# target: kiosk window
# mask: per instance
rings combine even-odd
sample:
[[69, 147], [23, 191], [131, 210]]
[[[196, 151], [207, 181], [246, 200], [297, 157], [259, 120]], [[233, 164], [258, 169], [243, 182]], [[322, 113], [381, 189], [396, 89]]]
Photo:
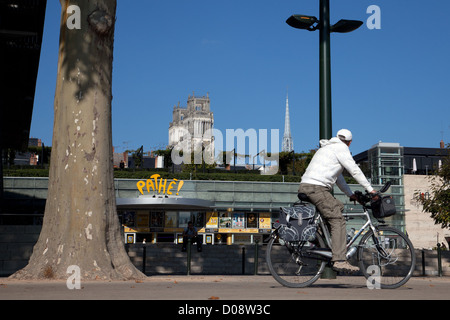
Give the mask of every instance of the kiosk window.
[[231, 228], [231, 218], [230, 213], [226, 212], [220, 212], [219, 215], [219, 228]]
[[193, 223], [193, 225], [199, 229], [205, 227], [205, 213], [203, 212], [192, 212], [191, 215], [191, 220]]
[[150, 228], [154, 231], [158, 231], [155, 229], [163, 229], [164, 225], [163, 226], [164, 220], [164, 212], [151, 212]]
[[175, 211], [167, 211], [165, 214], [165, 228], [175, 228], [177, 227], [178, 219], [178, 213]]
[[133, 211], [124, 211], [122, 215], [123, 219], [122, 223], [126, 226], [129, 227], [135, 227], [135, 212]]
[[186, 228], [188, 224], [189, 221], [191, 221], [191, 212], [180, 212], [179, 215], [179, 227], [182, 228]]
[[238, 228], [240, 229], [245, 228], [245, 224], [244, 213], [238, 213], [234, 212], [233, 214], [232, 221], [232, 227], [234, 228]]
[[256, 213], [247, 213], [247, 228], [258, 228], [258, 218]]

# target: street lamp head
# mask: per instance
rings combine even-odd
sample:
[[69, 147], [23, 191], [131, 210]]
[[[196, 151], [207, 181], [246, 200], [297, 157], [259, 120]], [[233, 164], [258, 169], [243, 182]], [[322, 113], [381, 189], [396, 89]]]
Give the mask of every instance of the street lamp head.
[[287, 19], [286, 22], [288, 25], [294, 28], [300, 29], [304, 29], [309, 31], [313, 31], [317, 29], [317, 24], [318, 20], [317, 18], [313, 16], [301, 15], [293, 15]]
[[[286, 20], [286, 23], [293, 28], [302, 29], [310, 31], [314, 31], [320, 28], [320, 21], [316, 17], [304, 15], [297, 14], [293, 15]], [[330, 32], [342, 33], [346, 33], [351, 32], [359, 28], [363, 23], [362, 21], [341, 19], [337, 23], [330, 27]]]
[[337, 22], [337, 23], [330, 27], [330, 32], [345, 33], [351, 32], [359, 28], [363, 23], [362, 21], [354, 20], [348, 20], [342, 19]]

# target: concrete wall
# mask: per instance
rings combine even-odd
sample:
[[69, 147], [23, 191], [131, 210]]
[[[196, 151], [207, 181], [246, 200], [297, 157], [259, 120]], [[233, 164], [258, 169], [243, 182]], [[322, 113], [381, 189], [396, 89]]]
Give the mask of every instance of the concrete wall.
[[41, 230], [41, 226], [32, 226], [28, 225], [18, 226], [6, 226], [0, 225], [0, 276], [8, 276], [26, 266], [31, 255], [34, 245], [37, 241]]
[[[195, 246], [192, 247], [191, 264], [191, 274], [245, 275], [253, 275], [255, 268], [255, 245], [204, 245], [201, 253], [197, 252]], [[0, 277], [8, 276], [26, 266], [31, 255], [33, 247], [39, 237], [40, 226], [0, 226]], [[181, 246], [170, 243], [161, 243], [157, 244], [146, 244], [146, 275], [165, 274], [187, 274], [187, 252], [181, 252]], [[415, 275], [438, 275], [437, 250], [416, 250], [417, 260]], [[137, 268], [143, 271], [143, 244], [138, 244], [127, 245], [127, 250], [130, 258]], [[257, 274], [270, 274], [265, 259], [266, 245], [258, 244], [258, 263]], [[442, 251], [442, 267], [443, 275], [450, 276], [450, 251]], [[245, 257], [242, 253], [245, 248]]]
[[416, 249], [426, 248], [427, 249], [436, 247], [438, 239], [440, 243], [444, 242], [448, 249], [445, 237], [450, 237], [450, 229], [441, 229], [440, 225], [435, 225], [433, 220], [430, 216], [430, 214], [422, 211], [423, 207], [414, 198], [414, 193], [419, 192], [423, 193], [430, 192], [430, 176], [418, 175], [405, 175], [404, 179], [405, 215], [406, 230], [411, 241]]
[[[203, 274], [236, 275], [244, 274], [253, 276], [255, 268], [255, 245], [217, 245], [213, 246], [203, 246], [203, 251], [199, 254], [193, 245], [191, 256], [191, 274]], [[146, 251], [146, 260], [145, 273], [148, 275], [163, 274], [187, 274], [187, 252], [181, 252], [181, 245], [167, 244], [149, 244], [145, 245]], [[414, 276], [434, 276], [438, 275], [438, 259], [436, 250], [416, 250], [417, 261]], [[143, 271], [143, 256], [144, 248], [142, 244], [128, 245], [127, 250], [132, 261], [139, 270]], [[265, 258], [267, 245], [258, 245], [258, 258], [257, 275], [270, 275]], [[441, 260], [442, 274], [445, 276], [450, 276], [450, 251], [441, 251]], [[244, 247], [245, 249], [245, 257], [241, 254]], [[284, 249], [280, 246], [275, 249]], [[244, 270], [242, 265], [244, 260]]]
[[[227, 275], [254, 274], [255, 262], [255, 245], [204, 245], [202, 252], [198, 252], [193, 244], [191, 252], [191, 274], [220, 274]], [[147, 275], [158, 274], [187, 274], [187, 252], [181, 252], [181, 245], [165, 243], [145, 244], [146, 254], [146, 266], [145, 270]], [[143, 271], [143, 258], [144, 246], [141, 244], [127, 245], [128, 253], [132, 261], [139, 270]], [[265, 261], [265, 246], [258, 245], [258, 273], [269, 273]]]

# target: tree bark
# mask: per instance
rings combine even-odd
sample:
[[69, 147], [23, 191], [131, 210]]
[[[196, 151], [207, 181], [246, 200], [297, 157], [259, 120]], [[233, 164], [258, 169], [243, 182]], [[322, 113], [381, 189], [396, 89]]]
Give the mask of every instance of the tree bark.
[[[79, 267], [81, 272], [81, 280], [95, 280], [136, 279], [145, 277], [131, 262], [125, 250], [117, 214], [113, 174], [111, 109], [112, 93], [111, 87], [116, 0], [61, 0], [62, 10], [58, 71], [54, 108], [54, 128], [48, 192], [43, 228], [28, 265], [11, 277], [19, 279], [68, 279], [68, 267], [74, 265]], [[65, 23], [70, 16], [66, 9], [71, 5], [76, 5], [80, 8], [81, 18], [80, 29], [69, 29]]]

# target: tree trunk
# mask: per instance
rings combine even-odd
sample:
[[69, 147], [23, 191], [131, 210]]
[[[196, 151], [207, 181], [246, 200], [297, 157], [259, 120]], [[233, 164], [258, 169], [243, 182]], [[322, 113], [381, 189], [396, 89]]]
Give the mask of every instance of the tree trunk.
[[[113, 174], [111, 109], [112, 91], [111, 87], [116, 0], [61, 0], [62, 12], [58, 70], [54, 109], [54, 129], [48, 192], [43, 228], [28, 265], [11, 277], [21, 279], [69, 279], [68, 267], [74, 265], [79, 267], [81, 272], [81, 280], [95, 280], [135, 279], [145, 277], [131, 262], [125, 250], [117, 215]], [[80, 7], [80, 29], [69, 29], [66, 23], [72, 16], [66, 10], [71, 4]]]

